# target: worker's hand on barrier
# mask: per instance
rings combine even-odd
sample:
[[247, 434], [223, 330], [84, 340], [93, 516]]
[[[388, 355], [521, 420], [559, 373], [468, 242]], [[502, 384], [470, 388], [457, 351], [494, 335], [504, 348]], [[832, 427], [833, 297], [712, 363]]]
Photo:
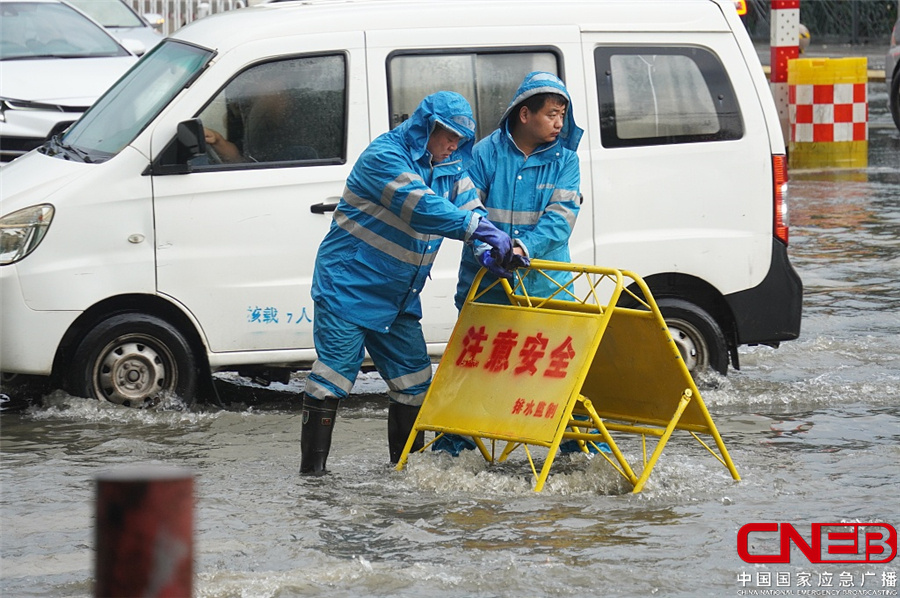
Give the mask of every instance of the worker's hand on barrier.
[[499, 264], [507, 260], [512, 253], [512, 242], [509, 235], [499, 229], [488, 220], [482, 217], [476, 229], [472, 234], [473, 238], [489, 245], [497, 251], [499, 255]]
[[482, 266], [483, 266], [492, 274], [500, 278], [506, 278], [511, 280], [513, 276], [512, 272], [502, 266], [502, 260], [500, 258], [496, 249], [488, 251], [485, 251], [478, 254], [478, 258]]
[[530, 258], [526, 256], [513, 253], [509, 258], [503, 265], [503, 267], [511, 271], [520, 268], [528, 268], [530, 265]]

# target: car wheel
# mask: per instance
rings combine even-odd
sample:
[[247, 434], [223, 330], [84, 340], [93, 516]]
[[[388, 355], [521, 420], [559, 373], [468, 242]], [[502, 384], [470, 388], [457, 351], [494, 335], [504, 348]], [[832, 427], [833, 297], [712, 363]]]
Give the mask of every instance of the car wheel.
[[728, 352], [723, 332], [717, 323], [705, 310], [687, 301], [673, 298], [661, 298], [656, 302], [667, 324], [671, 335], [688, 369], [694, 377], [710, 368], [722, 374], [726, 374], [728, 365]]
[[144, 407], [156, 404], [166, 395], [173, 394], [190, 404], [194, 402], [198, 386], [197, 359], [187, 340], [177, 329], [162, 319], [147, 314], [127, 313], [111, 317], [99, 323], [81, 341], [73, 356], [70, 373], [70, 392], [79, 396], [91, 397], [131, 407]]
[[890, 110], [896, 127], [900, 130], [900, 69], [894, 75], [892, 81], [890, 93]]

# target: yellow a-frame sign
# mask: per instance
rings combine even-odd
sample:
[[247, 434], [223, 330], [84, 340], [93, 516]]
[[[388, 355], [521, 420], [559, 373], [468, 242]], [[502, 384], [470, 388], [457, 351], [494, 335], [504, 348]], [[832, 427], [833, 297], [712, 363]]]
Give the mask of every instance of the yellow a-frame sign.
[[[472, 437], [486, 461], [504, 461], [514, 449], [523, 446], [536, 479], [534, 491], [542, 491], [561, 441], [573, 438], [586, 450], [586, 443], [607, 442], [613, 456], [600, 452], [640, 493], [674, 430], [687, 431], [728, 469], [735, 481], [740, 478], [696, 386], [645, 283], [633, 273], [609, 268], [533, 260], [530, 268], [517, 270], [514, 286], [500, 279], [510, 304], [501, 305], [479, 302], [485, 291], [477, 292], [485, 270], [476, 277], [396, 469], [403, 469], [416, 434], [424, 430]], [[552, 281], [552, 271], [572, 271], [574, 279], [548, 297], [530, 297], [525, 286], [530, 277], [542, 277]], [[639, 477], [614, 441], [621, 434], [639, 434], [643, 440], [643, 468]], [[529, 445], [549, 448], [538, 473]], [[506, 446], [497, 459], [483, 441], [506, 441]], [[647, 455], [646, 436], [659, 438], [651, 455]], [[711, 436], [717, 452], [700, 437]]]

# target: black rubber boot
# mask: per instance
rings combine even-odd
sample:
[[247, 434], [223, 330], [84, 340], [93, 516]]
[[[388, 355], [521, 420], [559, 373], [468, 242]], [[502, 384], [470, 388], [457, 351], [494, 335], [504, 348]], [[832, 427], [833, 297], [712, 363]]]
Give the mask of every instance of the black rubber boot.
[[[389, 406], [388, 423], [388, 440], [391, 464], [398, 463], [402, 453], [419, 413], [420, 407], [391, 402]], [[417, 435], [410, 452], [419, 451], [424, 445], [424, 430]]]
[[333, 399], [318, 400], [304, 395], [302, 415], [301, 444], [301, 458], [300, 475], [324, 475], [326, 471], [326, 462], [329, 452], [339, 399]]

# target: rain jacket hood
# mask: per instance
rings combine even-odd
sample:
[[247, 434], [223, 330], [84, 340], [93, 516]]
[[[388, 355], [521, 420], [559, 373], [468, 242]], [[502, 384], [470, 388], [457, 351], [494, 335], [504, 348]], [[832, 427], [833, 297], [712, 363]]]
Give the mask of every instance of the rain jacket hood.
[[412, 115], [396, 129], [403, 136], [410, 149], [414, 160], [418, 160], [426, 153], [429, 137], [438, 123], [461, 137], [457, 149], [447, 162], [459, 159], [466, 163], [470, 160], [475, 133], [475, 120], [469, 103], [463, 96], [455, 92], [441, 91], [430, 95], [424, 98]]
[[513, 99], [500, 119], [500, 126], [501, 130], [507, 131], [507, 120], [514, 107], [529, 97], [543, 93], [555, 93], [565, 96], [569, 103], [569, 108], [566, 112], [564, 125], [558, 139], [562, 146], [573, 151], [576, 151], [584, 131], [575, 124], [572, 108], [572, 100], [563, 82], [555, 75], [549, 72], [535, 71], [527, 75], [517, 90]]

